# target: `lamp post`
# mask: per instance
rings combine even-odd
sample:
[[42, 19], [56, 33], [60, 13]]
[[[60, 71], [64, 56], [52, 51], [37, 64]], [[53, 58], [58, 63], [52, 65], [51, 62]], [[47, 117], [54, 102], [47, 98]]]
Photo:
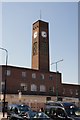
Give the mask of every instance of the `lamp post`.
[[6, 93], [6, 86], [7, 74], [7, 65], [8, 57], [8, 53], [7, 49], [0, 47], [0, 49], [6, 52], [6, 63], [5, 76], [4, 85], [3, 98], [3, 118], [5, 115], [5, 105]]
[[57, 102], [58, 100], [58, 85], [57, 74], [58, 70], [57, 72], [57, 65], [58, 63], [63, 61], [63, 59], [60, 60], [52, 63], [51, 64], [51, 65], [55, 64], [56, 66], [56, 92]]

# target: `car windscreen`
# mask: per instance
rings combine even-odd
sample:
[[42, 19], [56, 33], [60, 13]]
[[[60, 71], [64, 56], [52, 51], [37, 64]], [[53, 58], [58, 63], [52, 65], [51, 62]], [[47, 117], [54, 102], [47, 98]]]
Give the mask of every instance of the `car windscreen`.
[[19, 111], [24, 111], [25, 112], [30, 110], [30, 108], [28, 106], [24, 105], [18, 105]]

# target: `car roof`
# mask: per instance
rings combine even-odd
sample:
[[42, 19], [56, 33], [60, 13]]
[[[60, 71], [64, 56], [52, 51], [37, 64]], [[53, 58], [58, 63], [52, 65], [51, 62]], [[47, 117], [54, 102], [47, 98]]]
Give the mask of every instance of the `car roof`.
[[9, 104], [8, 106], [12, 107], [16, 107], [21, 106], [30, 107], [28, 105], [22, 104]]
[[75, 103], [71, 102], [62, 102], [58, 101], [60, 102], [55, 102], [56, 104], [60, 104], [60, 105], [65, 107], [68, 106], [75, 106], [76, 107]]
[[60, 106], [47, 106], [46, 109], [54, 108], [58, 109], [56, 108], [60, 108], [64, 110], [64, 108]]
[[49, 104], [56, 106], [54, 105], [56, 105], [60, 104], [61, 106], [65, 105], [66, 106], [70, 106], [72, 105], [76, 106], [75, 103], [71, 102], [65, 102], [59, 101], [53, 102], [55, 101], [50, 101], [46, 103]]

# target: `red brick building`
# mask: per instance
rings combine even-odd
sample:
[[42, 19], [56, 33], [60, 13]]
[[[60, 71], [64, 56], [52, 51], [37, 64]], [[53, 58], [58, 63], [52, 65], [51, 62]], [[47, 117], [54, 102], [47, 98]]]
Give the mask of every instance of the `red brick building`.
[[[16, 66], [7, 66], [7, 72], [6, 87], [6, 93], [9, 94], [18, 94], [19, 91], [21, 91], [23, 95], [35, 95], [52, 96], [56, 96], [56, 95], [63, 98], [64, 96], [67, 97], [79, 98], [80, 100], [80, 85], [64, 84], [62, 82], [62, 78], [61, 73], [57, 72], [51, 72], [49, 69], [49, 34], [49, 24], [46, 22], [39, 20], [33, 24], [32, 35], [32, 67], [31, 69], [18, 67]], [[3, 83], [5, 79], [5, 71], [6, 67], [5, 65], [1, 65], [3, 66], [0, 66], [0, 91], [3, 91], [4, 89], [4, 85]]]
[[[20, 90], [21, 90], [23, 94], [32, 95], [56, 95], [56, 73], [54, 72], [45, 72], [43, 71], [30, 69], [26, 68], [22, 68], [18, 67], [8, 66], [7, 69], [7, 84], [6, 82], [7, 88], [6, 87], [7, 93], [13, 93], [17, 94], [19, 89]], [[61, 73], [57, 73], [58, 85], [59, 86], [61, 86]], [[3, 74], [4, 73], [3, 75], [2, 73], [2, 80], [3, 82], [5, 79], [5, 74], [4, 76], [5, 72], [5, 66], [2, 66], [2, 72]], [[62, 91], [60, 87], [59, 94], [60, 96], [62, 93]]]

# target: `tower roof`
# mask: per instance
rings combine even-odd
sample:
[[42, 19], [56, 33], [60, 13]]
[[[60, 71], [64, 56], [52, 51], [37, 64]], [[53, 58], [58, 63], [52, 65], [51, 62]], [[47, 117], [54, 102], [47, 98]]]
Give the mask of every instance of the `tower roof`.
[[37, 21], [33, 23], [33, 25], [38, 22], [41, 22], [48, 23], [48, 22], [41, 20], [37, 20]]

